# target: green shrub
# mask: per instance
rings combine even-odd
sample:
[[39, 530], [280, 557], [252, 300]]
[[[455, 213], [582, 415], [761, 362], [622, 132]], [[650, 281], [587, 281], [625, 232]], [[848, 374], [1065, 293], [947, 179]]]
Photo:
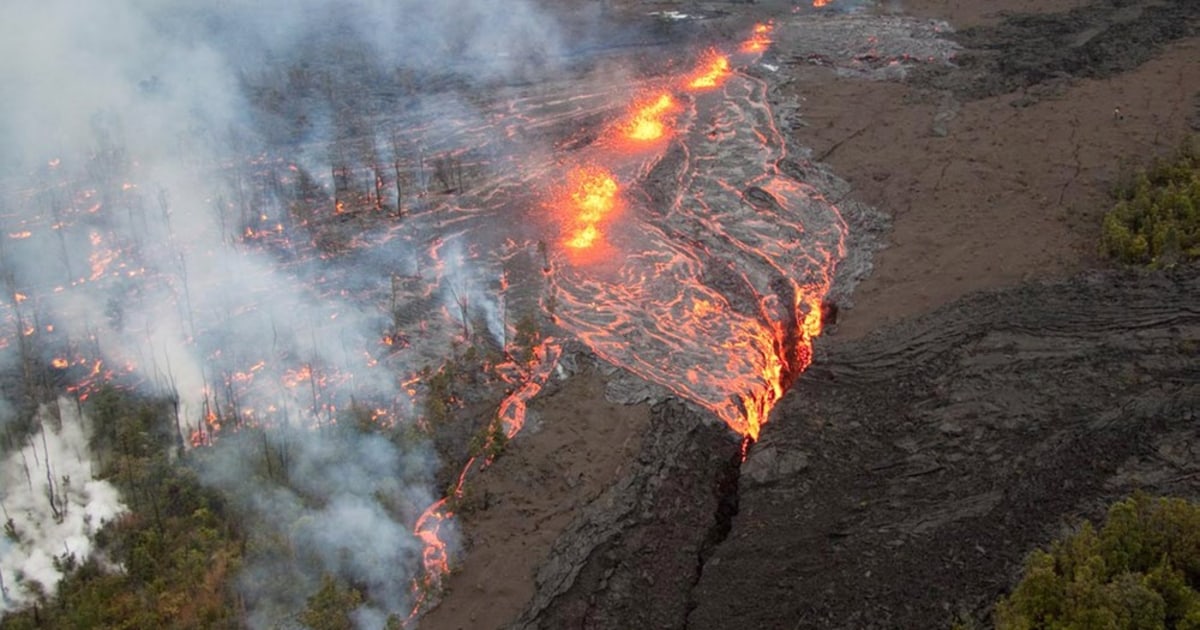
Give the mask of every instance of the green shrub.
[[1108, 255], [1123, 263], [1159, 268], [1200, 258], [1200, 139], [1190, 137], [1171, 158], [1157, 160], [1148, 171], [1140, 172], [1131, 182], [1115, 191], [1118, 201], [1103, 220], [1103, 244]]
[[1200, 509], [1200, 505], [1179, 499], [1152, 498], [1139, 495], [1111, 506], [1104, 527], [1098, 532], [1087, 522], [1077, 534], [1053, 543], [1049, 551], [1035, 551], [1026, 563], [1025, 575], [1012, 594], [998, 602], [995, 627], [1002, 630], [1067, 629], [1200, 629]]

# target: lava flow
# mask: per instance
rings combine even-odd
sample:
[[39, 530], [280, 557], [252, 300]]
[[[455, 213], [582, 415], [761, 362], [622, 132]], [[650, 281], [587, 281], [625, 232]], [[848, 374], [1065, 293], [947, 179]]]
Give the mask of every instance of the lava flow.
[[[414, 579], [413, 590], [416, 599], [407, 621], [413, 622], [433, 603], [431, 596], [437, 597], [444, 576], [450, 571], [450, 558], [442, 529], [454, 515], [453, 504], [464, 497], [464, 486], [469, 475], [490, 464], [493, 460], [491, 455], [475, 455], [468, 460], [460, 472], [455, 484], [447, 496], [428, 507], [416, 522], [414, 533], [424, 546], [422, 557], [424, 575]], [[553, 338], [542, 339], [526, 365], [507, 364], [501, 372], [505, 381], [517, 388], [500, 403], [494, 423], [506, 439], [512, 439], [524, 426], [528, 402], [539, 393], [557, 364], [562, 351]], [[480, 450], [484, 453], [494, 452], [492, 442], [498, 438], [490, 435]]]
[[[808, 186], [779, 171], [788, 158], [785, 139], [775, 124], [762, 81], [734, 70], [734, 63], [749, 64], [769, 45], [770, 25], [762, 24], [740, 48], [737, 57], [710, 51], [694, 70], [674, 85], [693, 93], [673, 115], [671, 139], [650, 155], [600, 151], [587, 154], [588, 164], [601, 164], [613, 174], [621, 190], [644, 192], [625, 194], [627, 207], [620, 220], [607, 223], [606, 232], [620, 235], [617, 255], [605, 257], [605, 266], [567, 265], [552, 277], [558, 322], [601, 357], [710, 410], [742, 436], [755, 440], [774, 403], [811, 360], [811, 343], [821, 329], [821, 303], [832, 282], [833, 267], [844, 254], [845, 225], [836, 209]], [[633, 111], [649, 111], [641, 103]]]
[[[756, 439], [772, 408], [795, 377], [811, 363], [811, 342], [821, 331], [821, 303], [832, 282], [833, 267], [844, 254], [845, 224], [836, 209], [811, 188], [779, 171], [787, 156], [786, 141], [775, 125], [763, 82], [733, 71], [729, 57], [711, 52], [699, 69], [675, 84], [697, 93], [683, 105], [670, 93], [633, 104], [617, 128], [628, 141], [648, 141], [657, 150], [631, 153], [601, 143], [571, 159], [565, 188], [551, 194], [547, 207], [560, 216], [567, 233], [560, 240], [567, 264], [545, 264], [557, 323], [606, 360], [710, 410], [749, 443]], [[425, 544], [425, 577], [415, 583], [419, 596], [411, 618], [419, 616], [448, 569], [447, 549], [442, 532], [468, 473], [488, 463], [473, 457], [465, 466], [448, 498], [428, 508], [414, 531]], [[501, 405], [499, 419], [506, 435], [514, 436], [523, 421], [525, 401], [540, 389], [556, 363], [558, 347], [545, 341], [521, 386]], [[619, 242], [605, 242], [612, 255], [581, 260], [578, 253], [595, 249], [607, 232], [619, 232]], [[741, 52], [762, 52], [769, 27], [759, 27]], [[708, 91], [722, 85], [719, 95]]]

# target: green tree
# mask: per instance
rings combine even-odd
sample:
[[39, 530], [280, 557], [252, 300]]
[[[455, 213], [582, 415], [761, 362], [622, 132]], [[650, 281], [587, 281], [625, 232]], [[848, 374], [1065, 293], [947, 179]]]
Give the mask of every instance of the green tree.
[[1179, 499], [1153, 498], [1140, 494], [1112, 506], [1100, 531], [1086, 522], [1078, 533], [1053, 543], [1049, 551], [1035, 551], [1027, 562], [1024, 576], [1011, 595], [999, 601], [996, 611], [996, 627], [1001, 630], [1178, 629], [1200, 629], [1200, 505]]
[[53, 597], [42, 597], [36, 607], [4, 615], [3, 628], [103, 628], [108, 629], [237, 627], [239, 606], [229, 583], [240, 562], [242, 543], [235, 520], [220, 495], [202, 485], [191, 467], [192, 456], [174, 461], [169, 457], [173, 443], [174, 414], [170, 405], [109, 387], [99, 392], [88, 405], [96, 429], [90, 446], [103, 459], [99, 474], [117, 485], [131, 510], [97, 532], [96, 543], [108, 558], [125, 569], [116, 572], [94, 559], [85, 559], [77, 566], [63, 562], [66, 575]]
[[1104, 250], [1115, 260], [1127, 264], [1166, 267], [1177, 263], [1200, 259], [1200, 139], [1191, 138], [1184, 142], [1172, 158], [1156, 161], [1149, 170], [1140, 172], [1126, 185], [1115, 190], [1118, 201], [1104, 217], [1102, 228]]
[[307, 601], [307, 608], [301, 615], [301, 622], [313, 630], [352, 630], [354, 626], [351, 614], [363, 601], [363, 597], [356, 589], [349, 587], [343, 589], [333, 577], [327, 574], [322, 577], [322, 585]]

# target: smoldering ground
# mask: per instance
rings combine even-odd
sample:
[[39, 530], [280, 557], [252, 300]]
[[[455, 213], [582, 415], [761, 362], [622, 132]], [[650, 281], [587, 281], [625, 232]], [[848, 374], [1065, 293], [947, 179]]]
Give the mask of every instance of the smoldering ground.
[[[152, 394], [178, 398], [183, 423], [208, 443], [216, 430], [203, 416], [234, 425], [284, 427], [263, 439], [287, 455], [285, 477], [261, 476], [233, 437], [201, 457], [211, 482], [234, 496], [266, 539], [284, 539], [312, 564], [277, 563], [270, 554], [251, 559], [241, 582], [255, 622], [265, 626], [301, 606], [323, 572], [363, 586], [371, 600], [359, 620], [372, 627], [388, 612], [403, 612], [420, 547], [410, 532], [416, 509], [437, 494], [429, 488], [434, 457], [418, 444], [307, 428], [332, 425], [342, 411], [366, 402], [383, 409], [397, 424], [412, 421], [397, 373], [422, 367], [380, 363], [378, 342], [389, 316], [339, 285], [342, 277], [381, 293], [391, 271], [409, 265], [410, 252], [351, 257], [322, 256], [309, 244], [274, 253], [247, 244], [243, 234], [265, 222], [284, 226], [292, 197], [272, 189], [276, 169], [288, 170], [274, 149], [279, 137], [263, 127], [287, 109], [272, 109], [263, 77], [289, 77], [303, 84], [297, 60], [321, 61], [325, 77], [338, 76], [337, 64], [361, 61], [372, 77], [425, 77], [431, 69], [460, 83], [526, 80], [550, 68], [563, 49], [556, 20], [531, 1], [430, 3], [377, 1], [225, 2], [201, 9], [184, 2], [135, 0], [98, 4], [20, 0], [7, 4], [0, 30], [0, 83], [7, 87], [0, 109], [0, 261], [5, 285], [0, 349], [5, 366], [62, 364], [55, 381], [73, 383], [96, 365], [94, 379], [119, 378]], [[354, 108], [364, 102], [328, 94], [324, 103], [299, 112], [287, 158], [301, 169], [328, 159], [326, 144], [339, 136], [338, 103]], [[487, 282], [455, 262], [450, 280], [497, 325]], [[309, 241], [304, 225], [288, 224], [291, 241]], [[9, 401], [29, 396], [28, 386], [5, 391]], [[327, 191], [338, 187], [321, 173], [315, 180]], [[19, 494], [21, 487], [5, 473], [5, 488]], [[472, 109], [452, 97], [442, 97], [464, 113]], [[374, 268], [345, 267], [368, 259]], [[325, 88], [350, 86], [345, 77]]]

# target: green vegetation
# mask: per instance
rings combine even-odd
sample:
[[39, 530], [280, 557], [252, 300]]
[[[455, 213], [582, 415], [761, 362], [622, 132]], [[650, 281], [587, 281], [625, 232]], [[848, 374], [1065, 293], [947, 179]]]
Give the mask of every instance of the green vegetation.
[[468, 454], [472, 457], [481, 457], [490, 462], [503, 453], [509, 439], [499, 418], [495, 418], [472, 437], [468, 445]]
[[350, 630], [355, 627], [350, 613], [364, 602], [361, 592], [351, 587], [343, 588], [332, 576], [324, 575], [320, 589], [308, 599], [306, 609], [300, 616], [302, 623], [313, 630]]
[[536, 317], [530, 313], [519, 318], [514, 327], [514, 336], [509, 351], [513, 359], [522, 364], [531, 362], [535, 357], [536, 351], [541, 342], [543, 335], [539, 329]]
[[995, 626], [1001, 630], [1157, 628], [1195, 629], [1200, 627], [1200, 505], [1178, 499], [1153, 498], [1138, 495], [1111, 506], [1104, 525], [1098, 532], [1087, 522], [1078, 533], [1054, 543], [1049, 551], [1036, 551], [1028, 560], [1024, 577], [1012, 594], [997, 605]]
[[1103, 219], [1103, 244], [1108, 255], [1122, 263], [1160, 268], [1200, 258], [1200, 138], [1189, 138], [1171, 158], [1157, 160], [1148, 171], [1139, 172], [1132, 182], [1116, 191], [1118, 203]]
[[448, 421], [452, 409], [457, 406], [459, 398], [457, 392], [456, 384], [459, 379], [459, 367], [453, 359], [442, 364], [435, 373], [428, 365], [421, 371], [421, 379], [428, 389], [424, 402], [425, 419], [433, 425], [440, 425]]
[[201, 485], [192, 468], [168, 458], [174, 444], [170, 402], [142, 400], [112, 388], [105, 388], [88, 404], [96, 433], [91, 445], [101, 466], [98, 476], [118, 486], [131, 511], [107, 526], [97, 536], [97, 545], [112, 561], [125, 567], [123, 572], [113, 572], [94, 559], [64, 567], [66, 575], [55, 596], [30, 609], [4, 616], [4, 628], [207, 628], [236, 626], [237, 605], [228, 581], [241, 562], [241, 540], [223, 499]]

